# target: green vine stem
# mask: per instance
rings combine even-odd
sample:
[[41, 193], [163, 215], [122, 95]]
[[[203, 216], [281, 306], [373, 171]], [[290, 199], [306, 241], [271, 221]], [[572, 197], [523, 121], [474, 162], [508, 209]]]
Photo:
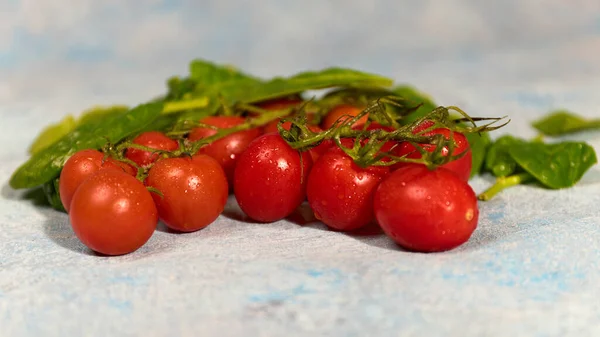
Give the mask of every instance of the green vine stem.
[[[451, 132], [472, 133], [487, 132], [505, 126], [509, 121], [497, 126], [493, 125], [504, 118], [472, 118], [463, 111], [457, 107], [438, 107], [423, 117], [407, 125], [399, 125], [397, 119], [403, 116], [392, 116], [386, 104], [401, 106], [397, 98], [384, 97], [373, 101], [360, 113], [356, 116], [341, 116], [331, 128], [322, 132], [314, 132], [308, 128], [305, 115], [299, 113], [296, 117], [283, 119], [278, 124], [279, 132], [292, 148], [303, 151], [318, 145], [325, 140], [332, 140], [360, 166], [389, 166], [401, 162], [406, 162], [423, 164], [432, 169], [464, 156], [466, 152], [448, 156], [443, 155], [443, 149], [447, 148], [449, 153], [453, 153], [456, 146]], [[410, 142], [421, 154], [421, 158], [415, 159], [395, 156], [391, 150], [380, 154], [380, 150], [387, 141], [402, 142]], [[370, 118], [386, 122], [393, 127], [395, 131], [387, 131], [382, 129], [366, 130], [366, 126], [360, 130], [353, 129], [352, 125], [367, 114]], [[439, 134], [424, 137], [425, 132], [440, 127], [451, 129], [449, 140]], [[356, 142], [352, 148], [343, 147], [341, 142], [341, 138], [355, 138]], [[414, 129], [427, 120], [432, 124], [425, 130], [415, 134]], [[457, 119], [451, 119], [451, 111], [457, 112], [464, 117]], [[281, 126], [286, 122], [292, 122], [291, 130], [286, 130]], [[430, 152], [425, 150], [422, 145], [434, 145], [434, 150]], [[483, 125], [477, 126], [476, 121], [491, 121]], [[462, 125], [466, 121], [473, 126]]]
[[505, 177], [501, 177], [497, 178], [495, 184], [482, 193], [478, 195], [478, 199], [482, 201], [487, 201], [491, 199], [500, 192], [507, 188], [525, 183], [533, 180], [533, 176], [528, 173], [521, 173]]

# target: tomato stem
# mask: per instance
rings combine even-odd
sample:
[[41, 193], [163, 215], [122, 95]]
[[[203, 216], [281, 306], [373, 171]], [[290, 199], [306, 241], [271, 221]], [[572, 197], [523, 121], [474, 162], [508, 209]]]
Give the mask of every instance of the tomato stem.
[[534, 178], [528, 173], [521, 173], [505, 177], [501, 177], [497, 178], [496, 183], [479, 195], [478, 194], [478, 199], [484, 201], [488, 201], [500, 192], [507, 188], [527, 182]]

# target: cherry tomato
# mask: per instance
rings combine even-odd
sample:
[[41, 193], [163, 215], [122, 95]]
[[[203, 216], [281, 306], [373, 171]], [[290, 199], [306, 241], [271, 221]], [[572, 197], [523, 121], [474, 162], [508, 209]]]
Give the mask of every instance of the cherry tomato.
[[475, 194], [469, 185], [447, 169], [439, 168], [431, 171], [423, 165], [409, 164], [393, 172], [378, 186], [374, 200], [374, 208], [377, 221], [386, 234], [403, 247], [410, 250], [425, 252], [431, 252], [449, 250], [466, 242], [476, 228], [479, 213]]
[[[452, 132], [452, 136], [455, 143], [456, 144], [452, 155], [457, 155], [467, 151], [465, 155], [442, 166], [442, 167], [451, 171], [464, 181], [468, 181], [471, 172], [472, 160], [472, 155], [467, 138], [462, 133], [456, 132]], [[397, 146], [395, 152], [397, 156], [402, 156], [406, 155], [407, 158], [421, 158], [421, 153], [411, 144], [407, 142], [403, 142]], [[423, 136], [432, 136], [438, 134], [443, 135], [446, 139], [450, 139], [451, 130], [443, 128], [438, 128], [422, 133]], [[435, 145], [426, 144], [421, 146], [427, 151], [432, 152], [436, 149]], [[392, 170], [405, 166], [412, 163], [398, 163], [393, 166]], [[447, 156], [449, 152], [448, 146], [442, 149], [442, 155]], [[418, 127], [418, 131], [413, 133], [419, 132], [427, 128], [422, 128]]]
[[[145, 132], [136, 137], [132, 143], [159, 150], [172, 151], [177, 150], [179, 146], [178, 142], [168, 137], [163, 133], [155, 131]], [[159, 159], [159, 155], [160, 154], [133, 148], [129, 148], [126, 152], [125, 156], [140, 166], [145, 167], [155, 162]]]
[[366, 225], [374, 219], [373, 208], [373, 196], [378, 185], [389, 173], [389, 167], [374, 166], [363, 168], [355, 164], [353, 160], [338, 147], [333, 147], [322, 155], [314, 165], [308, 179], [307, 191], [308, 201], [316, 217], [328, 226], [341, 231], [350, 231]]
[[[362, 112], [362, 108], [346, 104], [340, 104], [332, 109], [325, 117], [322, 122], [321, 127], [325, 130], [330, 129], [338, 120], [343, 121], [358, 115]], [[368, 114], [362, 117], [351, 126], [355, 127], [365, 124], [368, 120]]]
[[273, 222], [284, 218], [291, 214], [302, 202], [305, 198], [305, 190], [307, 177], [312, 165], [311, 156], [305, 152], [301, 154], [292, 148], [276, 133], [272, 133], [261, 136], [252, 142], [240, 158], [234, 174], [234, 191], [236, 199], [243, 212], [253, 219], [260, 222]]
[[153, 165], [148, 174], [146, 185], [154, 188], [162, 193], [162, 197], [156, 193], [151, 193], [156, 205], [161, 219], [169, 228], [183, 232], [190, 232], [199, 230], [209, 225], [222, 213], [228, 198], [228, 185], [223, 169], [216, 160], [206, 155], [197, 155], [192, 158], [171, 158], [162, 160]]
[[59, 180], [59, 192], [62, 204], [68, 213], [73, 196], [81, 183], [98, 171], [108, 169], [123, 171], [128, 174], [132, 175], [136, 175], [136, 170], [132, 167], [124, 163], [115, 160], [111, 158], [105, 158], [104, 154], [96, 150], [89, 149], [77, 152], [67, 160], [61, 172]]
[[149, 240], [158, 222], [157, 210], [150, 194], [142, 183], [132, 176], [117, 170], [101, 170], [85, 180], [77, 190], [71, 204], [70, 219], [73, 230], [76, 235], [86, 246], [95, 251], [107, 255], [121, 255], [135, 251]]
[[[246, 149], [252, 140], [253, 140], [261, 134], [261, 129], [251, 129], [249, 130], [237, 132], [209, 144], [201, 148], [197, 153], [207, 155], [218, 161], [222, 166], [230, 185], [232, 185], [233, 179], [233, 175], [236, 164], [239, 157]], [[203, 118], [200, 122], [220, 128], [229, 128], [244, 123], [245, 119], [241, 117], [229, 116], [216, 116]], [[188, 137], [192, 141], [196, 141], [213, 135], [218, 131], [210, 128], [194, 128]]]

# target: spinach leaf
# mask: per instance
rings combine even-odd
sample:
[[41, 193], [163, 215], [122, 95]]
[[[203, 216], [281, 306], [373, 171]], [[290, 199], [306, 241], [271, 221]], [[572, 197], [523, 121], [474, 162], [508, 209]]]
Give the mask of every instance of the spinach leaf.
[[313, 90], [337, 87], [367, 87], [380, 86], [384, 87], [392, 85], [392, 80], [382, 76], [358, 71], [350, 69], [338, 68], [331, 68], [316, 72], [303, 72], [287, 78], [275, 78], [269, 81], [262, 83], [247, 79], [235, 81], [226, 82], [214, 89], [214, 94], [221, 95], [230, 103], [242, 102], [245, 103], [252, 103], [303, 92], [309, 90]]
[[[351, 87], [355, 88], [366, 87], [388, 86], [392, 85], [392, 80], [381, 76], [362, 72], [350, 69], [336, 68], [330, 68], [316, 72], [303, 72], [287, 78], [280, 77], [264, 82], [237, 74], [229, 76], [225, 74], [209, 77], [214, 81], [220, 80], [209, 87], [200, 87], [202, 95], [210, 100], [207, 108], [194, 111], [189, 111], [181, 115], [180, 120], [191, 119], [195, 120], [202, 116], [214, 114], [222, 102], [229, 105], [237, 103], [253, 103], [284, 96], [301, 93], [308, 90], [315, 90], [336, 87]], [[208, 78], [203, 80], [207, 83], [211, 82]]]
[[480, 173], [482, 169], [485, 159], [487, 150], [491, 143], [490, 137], [488, 133], [470, 133], [466, 135], [472, 154], [472, 165], [470, 177], [472, 177]]
[[548, 188], [555, 189], [570, 187], [576, 184], [590, 167], [597, 163], [597, 158], [593, 147], [583, 142], [564, 142], [553, 144], [547, 144], [539, 142], [523, 142], [515, 146], [510, 147], [509, 154], [523, 170], [532, 175], [535, 179]]
[[583, 142], [565, 142], [550, 144], [534, 141], [529, 142], [518, 140], [509, 142], [502, 156], [507, 156], [517, 164], [515, 174], [497, 177], [496, 183], [479, 195], [478, 200], [489, 200], [503, 190], [509, 187], [530, 182], [537, 182], [543, 186], [552, 189], [566, 188], [573, 186], [580, 180], [587, 170], [598, 161], [593, 147]]
[[485, 159], [485, 169], [491, 173], [496, 177], [504, 177], [513, 174], [517, 168], [517, 163], [514, 158], [510, 154], [510, 149], [518, 145], [524, 141], [509, 135], [506, 135], [499, 138], [494, 142], [492, 143], [487, 152]]
[[66, 212], [64, 207], [60, 198], [59, 189], [59, 178], [55, 178], [43, 184], [43, 191], [50, 206], [55, 209], [59, 211]]
[[256, 83], [262, 83], [260, 79], [244, 73], [232, 66], [218, 65], [208, 61], [198, 59], [190, 62], [190, 79], [195, 82], [196, 90], [202, 91], [209, 90], [212, 86], [216, 84], [229, 82], [248, 81]]
[[114, 115], [121, 114], [129, 109], [125, 106], [112, 106], [110, 107], [97, 107], [84, 111], [80, 117], [76, 119], [71, 115], [66, 116], [62, 121], [47, 127], [40, 133], [31, 145], [29, 149], [29, 154], [34, 154], [46, 148], [60, 139], [81, 124], [91, 122], [96, 119], [106, 118], [110, 115]]
[[391, 90], [393, 93], [408, 100], [413, 103], [409, 105], [415, 105], [422, 104], [421, 107], [412, 113], [404, 117], [401, 121], [404, 124], [408, 124], [422, 117], [436, 108], [437, 106], [430, 97], [423, 93], [410, 86], [402, 85], [403, 86], [398, 86]]
[[34, 154], [46, 148], [57, 141], [62, 137], [72, 131], [76, 127], [77, 123], [75, 119], [72, 115], [67, 115], [64, 119], [57, 123], [49, 125], [42, 130], [30, 146], [28, 150], [29, 154]]
[[136, 133], [150, 125], [161, 113], [163, 109], [163, 103], [153, 103], [141, 105], [124, 113], [114, 115], [109, 118], [93, 119], [76, 127], [74, 130], [46, 148], [35, 154], [14, 173], [10, 180], [10, 186], [14, 188], [31, 188], [46, 183], [57, 176], [68, 158], [77, 151], [91, 148], [100, 148], [108, 142], [116, 143], [129, 135]]
[[561, 110], [550, 114], [543, 118], [532, 123], [532, 126], [545, 135], [552, 136], [556, 136], [587, 130], [596, 129], [600, 129], [600, 119], [589, 120], [565, 110]]

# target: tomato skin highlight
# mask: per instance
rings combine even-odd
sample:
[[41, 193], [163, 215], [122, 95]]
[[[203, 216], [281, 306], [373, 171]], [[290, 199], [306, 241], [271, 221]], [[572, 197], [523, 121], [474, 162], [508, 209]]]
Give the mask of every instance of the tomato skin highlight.
[[[168, 137], [163, 133], [156, 131], [152, 131], [150, 132], [145, 132], [137, 136], [133, 141], [134, 144], [145, 146], [153, 149], [169, 151], [174, 151], [178, 149], [179, 145], [177, 141]], [[126, 152], [125, 156], [141, 167], [145, 167], [159, 160], [159, 155], [160, 154], [133, 148], [129, 148]]]
[[85, 180], [77, 190], [73, 198], [69, 215], [73, 230], [78, 238], [89, 248], [99, 253], [107, 255], [121, 255], [133, 252], [146, 243], [153, 233], [158, 221], [158, 213], [150, 194], [142, 183], [135, 178], [121, 171], [115, 170], [101, 170]]
[[237, 202], [244, 213], [254, 220], [261, 222], [272, 222], [280, 220], [290, 215], [305, 199], [305, 189], [308, 174], [312, 165], [312, 159], [307, 152], [300, 153], [292, 148], [276, 132], [262, 136], [253, 141], [240, 158], [234, 174], [234, 192]]
[[[208, 155], [216, 160], [220, 163], [226, 175], [229, 185], [232, 186], [233, 182], [233, 176], [236, 164], [239, 157], [246, 149], [251, 142], [262, 133], [260, 129], [257, 128], [248, 130], [237, 132], [216, 141], [201, 148], [198, 152], [198, 154]], [[241, 117], [231, 116], [211, 116], [201, 120], [202, 123], [220, 128], [229, 128], [244, 123], [245, 119]], [[216, 134], [217, 130], [206, 128], [194, 128], [189, 136], [189, 140], [196, 141]]]
[[227, 180], [220, 164], [214, 159], [206, 155], [197, 155], [192, 158], [170, 158], [159, 161], [151, 167], [145, 185], [155, 188], [162, 193], [162, 197], [156, 193], [151, 193], [161, 219], [170, 229], [182, 232], [192, 232], [204, 228], [216, 220], [223, 211], [228, 197], [228, 189]]
[[[462, 133], [456, 132], [452, 132], [452, 136], [456, 144], [452, 155], [457, 155], [466, 151], [465, 155], [458, 159], [441, 166], [441, 167], [451, 171], [464, 181], [468, 181], [470, 176], [472, 164], [472, 153], [467, 139]], [[402, 156], [406, 155], [407, 158], [417, 159], [422, 157], [421, 153], [411, 144], [407, 142], [401, 142], [395, 149], [395, 154], [398, 156]], [[438, 128], [422, 133], [423, 136], [432, 136], [438, 134], [443, 135], [446, 139], [450, 139], [451, 130], [444, 128]], [[432, 152], [436, 149], [435, 145], [425, 144], [421, 145], [427, 152]], [[407, 165], [412, 165], [412, 163], [404, 163], [400, 162], [392, 166], [392, 170], [394, 170]], [[449, 152], [448, 148], [444, 147], [442, 151], [442, 156], [447, 156]], [[418, 126], [415, 133], [417, 133], [427, 128]]]
[[454, 174], [448, 170], [441, 168], [432, 171], [422, 165], [412, 164], [403, 167], [391, 173], [378, 187], [374, 199], [374, 210], [377, 221], [386, 234], [401, 246], [409, 250], [423, 252], [433, 252], [449, 250], [467, 242], [477, 226], [479, 213], [476, 196], [470, 186]]
[[[362, 112], [363, 108], [358, 107], [346, 104], [340, 104], [331, 109], [325, 117], [322, 122], [321, 126], [323, 130], [329, 130], [340, 118], [340, 122], [346, 120], [350, 119], [356, 116]], [[368, 114], [367, 114], [354, 123], [351, 127], [356, 127], [360, 126], [364, 124], [368, 121]]]
[[69, 158], [63, 167], [59, 180], [59, 192], [62, 203], [68, 214], [71, 203], [74, 195], [81, 183], [99, 171], [107, 169], [121, 171], [134, 176], [136, 172], [134, 168], [124, 163], [119, 162], [111, 158], [105, 158], [104, 154], [96, 150], [89, 149], [79, 151]]
[[354, 163], [352, 159], [337, 147], [333, 147], [320, 157], [313, 167], [308, 179], [307, 191], [308, 201], [316, 217], [329, 227], [341, 231], [351, 231], [367, 225], [374, 220], [373, 203], [373, 196], [378, 185], [389, 173], [389, 167], [374, 166], [363, 168]]

